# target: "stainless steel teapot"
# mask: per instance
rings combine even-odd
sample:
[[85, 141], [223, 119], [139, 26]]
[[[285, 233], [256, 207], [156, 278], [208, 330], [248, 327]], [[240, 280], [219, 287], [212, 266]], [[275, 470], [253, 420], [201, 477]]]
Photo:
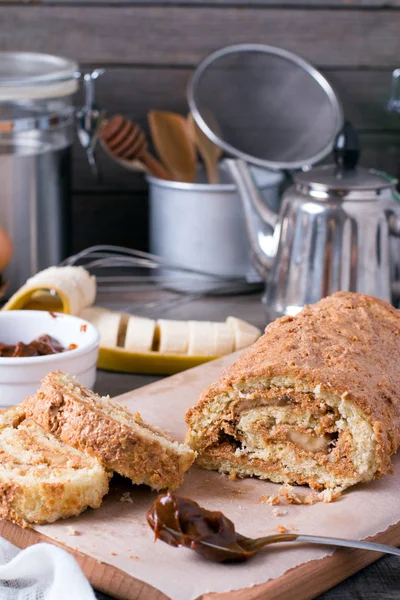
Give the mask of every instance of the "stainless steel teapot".
[[359, 150], [349, 146], [354, 134], [346, 124], [339, 137], [335, 152], [336, 164], [323, 166], [296, 173], [293, 185], [284, 193], [279, 214], [274, 213], [264, 202], [255, 186], [246, 163], [240, 159], [227, 159], [227, 165], [242, 198], [248, 234], [256, 268], [267, 284], [263, 300], [270, 320], [285, 314], [295, 314], [306, 304], [312, 303], [339, 290], [346, 290], [370, 294], [391, 302], [397, 290], [395, 282], [400, 279], [400, 206], [394, 198], [396, 181], [384, 173], [355, 166]]

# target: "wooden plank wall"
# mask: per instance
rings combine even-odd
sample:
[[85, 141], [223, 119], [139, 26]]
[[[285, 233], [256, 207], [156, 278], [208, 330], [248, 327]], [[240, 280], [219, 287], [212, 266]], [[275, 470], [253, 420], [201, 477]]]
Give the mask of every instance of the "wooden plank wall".
[[[98, 66], [106, 67], [107, 73], [98, 81], [97, 102], [111, 113], [120, 112], [145, 125], [148, 108], [154, 108], [186, 112], [185, 87], [193, 67], [207, 54], [222, 46], [240, 42], [258, 42], [284, 47], [303, 56], [323, 71], [339, 92], [346, 115], [358, 127], [363, 147], [363, 163], [400, 175], [400, 116], [389, 115], [385, 110], [392, 70], [400, 65], [400, 0], [280, 0], [254, 0], [247, 2], [239, 0], [141, 0], [77, 0], [9, 1], [0, 0], [0, 50], [31, 50], [65, 55], [78, 60], [83, 69]], [[74, 174], [73, 178], [76, 250], [92, 243], [119, 243], [145, 249], [147, 242], [147, 211], [145, 180], [114, 164], [104, 155], [99, 156], [104, 180], [100, 185], [91, 176], [80, 147], [74, 148]]]

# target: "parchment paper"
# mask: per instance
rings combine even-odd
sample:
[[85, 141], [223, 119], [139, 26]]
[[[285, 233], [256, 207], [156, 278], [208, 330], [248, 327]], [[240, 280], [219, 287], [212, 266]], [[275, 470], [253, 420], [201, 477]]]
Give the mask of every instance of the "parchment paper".
[[[216, 565], [205, 561], [189, 550], [172, 548], [161, 542], [153, 542], [153, 534], [144, 517], [157, 494], [142, 486], [133, 486], [121, 477], [113, 484], [111, 493], [106, 497], [100, 509], [88, 511], [76, 518], [36, 528], [42, 533], [95, 558], [113, 565], [160, 590], [174, 600], [193, 600], [205, 592], [221, 592], [248, 587], [279, 577], [289, 569], [311, 560], [320, 559], [332, 554], [333, 550], [316, 546], [276, 546], [246, 563], [231, 565]], [[221, 510], [234, 521], [238, 531], [249, 536], [259, 536], [275, 532], [278, 525], [306, 534], [362, 539], [384, 531], [400, 520], [399, 502], [400, 494], [400, 455], [394, 461], [396, 475], [365, 485], [360, 485], [350, 490], [338, 501], [328, 504], [278, 506], [278, 510], [288, 511], [286, 515], [277, 517], [273, 515], [273, 507], [260, 501], [261, 496], [278, 493], [280, 485], [251, 479], [231, 481], [228, 477], [194, 468], [188, 473], [179, 494], [190, 497], [208, 508]], [[161, 381], [118, 398], [120, 403], [135, 411], [139, 411], [146, 420], [168, 431], [177, 439], [182, 440], [186, 430], [184, 415], [187, 409], [196, 402], [200, 392], [219, 376], [223, 366], [227, 366], [236, 357], [232, 355]], [[120, 501], [126, 491], [132, 501]], [[71, 536], [71, 525], [79, 535]]]

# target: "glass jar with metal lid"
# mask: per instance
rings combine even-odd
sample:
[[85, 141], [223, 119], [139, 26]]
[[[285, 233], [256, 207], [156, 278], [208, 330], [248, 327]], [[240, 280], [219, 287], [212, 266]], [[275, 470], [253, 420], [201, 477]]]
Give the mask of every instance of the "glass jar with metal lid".
[[58, 263], [70, 253], [70, 193], [71, 149], [75, 132], [75, 110], [73, 106], [73, 96], [78, 88], [80, 75], [77, 63], [68, 59], [44, 54], [20, 52], [2, 52], [0, 57], [0, 226], [6, 230], [13, 242], [13, 256], [5, 275], [8, 282], [8, 294], [16, 290], [34, 273], [51, 265]]

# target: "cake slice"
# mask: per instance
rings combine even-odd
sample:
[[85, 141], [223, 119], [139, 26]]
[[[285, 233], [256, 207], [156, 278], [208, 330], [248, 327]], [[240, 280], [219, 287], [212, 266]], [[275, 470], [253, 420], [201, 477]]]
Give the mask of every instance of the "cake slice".
[[194, 461], [195, 454], [190, 448], [171, 439], [160, 430], [145, 423], [138, 413], [134, 415], [124, 408], [110, 401], [108, 397], [101, 397], [78, 383], [70, 376], [59, 372], [49, 374], [44, 380], [38, 392], [24, 401], [24, 408], [27, 415], [46, 430], [54, 435], [65, 443], [100, 459], [105, 467], [131, 479], [134, 484], [145, 484], [157, 490], [165, 488], [175, 489], [182, 483], [184, 474]]
[[104, 495], [108, 492], [108, 485], [111, 474], [105, 470], [100, 461], [66, 445], [44, 430], [30, 419], [26, 419], [20, 406], [0, 412], [0, 517], [4, 518], [24, 527], [31, 523], [41, 524], [54, 522], [58, 519], [78, 515], [88, 507], [99, 508]]

